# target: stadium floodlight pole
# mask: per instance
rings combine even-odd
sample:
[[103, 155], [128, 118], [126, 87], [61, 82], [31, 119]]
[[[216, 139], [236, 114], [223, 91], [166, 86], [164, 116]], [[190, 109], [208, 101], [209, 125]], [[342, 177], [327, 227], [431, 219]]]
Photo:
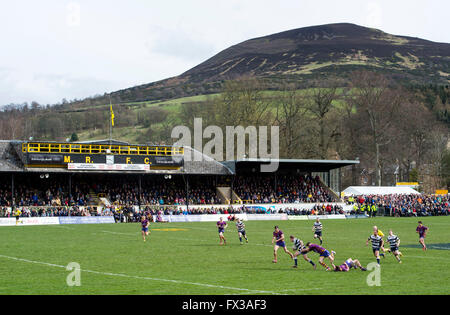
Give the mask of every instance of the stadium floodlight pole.
[[15, 205], [14, 194], [14, 173], [12, 173], [11, 178], [11, 203], [13, 210]]
[[185, 180], [186, 184], [186, 211], [188, 211], [189, 203], [189, 178], [190, 177], [186, 176], [186, 182]]
[[138, 174], [138, 177], [139, 181], [138, 180], [139, 186], [138, 203], [139, 214], [141, 211], [141, 193], [142, 189], [141, 188], [141, 180], [142, 174]]
[[69, 178], [68, 184], [69, 182], [69, 201], [68, 203], [70, 208], [71, 205], [72, 195], [71, 191], [72, 193], [72, 174], [69, 173], [69, 177], [68, 180]]

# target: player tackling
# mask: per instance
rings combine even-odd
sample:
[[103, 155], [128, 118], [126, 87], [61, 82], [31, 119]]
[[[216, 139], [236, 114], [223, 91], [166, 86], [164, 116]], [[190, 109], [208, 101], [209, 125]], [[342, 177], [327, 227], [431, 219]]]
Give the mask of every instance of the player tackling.
[[325, 257], [329, 259], [333, 269], [335, 268], [334, 261], [334, 256], [335, 252], [331, 250], [331, 253], [326, 249], [319, 245], [308, 242], [306, 245], [306, 248], [301, 251], [302, 254], [305, 254], [311, 251], [315, 252], [319, 254], [319, 264], [321, 264], [328, 271], [332, 270], [324, 261]]
[[294, 264], [293, 268], [298, 268], [298, 261], [297, 256], [302, 255], [305, 261], [309, 262], [313, 267], [315, 270], [316, 268], [316, 264], [308, 257], [306, 253], [301, 253], [302, 250], [307, 248], [303, 245], [303, 241], [297, 238], [295, 238], [292, 234], [290, 237], [291, 242], [293, 242], [294, 243], [293, 248], [295, 250], [294, 257]]

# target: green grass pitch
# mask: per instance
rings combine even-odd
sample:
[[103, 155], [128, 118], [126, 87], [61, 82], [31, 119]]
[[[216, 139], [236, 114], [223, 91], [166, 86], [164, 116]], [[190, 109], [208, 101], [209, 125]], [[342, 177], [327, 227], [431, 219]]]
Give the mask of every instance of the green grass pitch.
[[[384, 218], [337, 220], [322, 220], [323, 226], [324, 248], [336, 251], [336, 263], [340, 264], [349, 257], [359, 259], [364, 266], [375, 261], [370, 245], [366, 247], [365, 242], [371, 233], [373, 225], [377, 225], [386, 235], [391, 227], [400, 238], [403, 264], [398, 264], [393, 256], [388, 254], [381, 261], [381, 286], [368, 286], [366, 280], [370, 271], [327, 272], [318, 263], [316, 271], [299, 256], [299, 269], [292, 269], [293, 261], [280, 249], [278, 263], [272, 263], [273, 249], [271, 242], [274, 225], [279, 225], [287, 240], [291, 233], [306, 242], [313, 241], [312, 221], [245, 221], [249, 244], [240, 245], [234, 223], [230, 223], [226, 231], [227, 246], [220, 246], [215, 222], [189, 223], [153, 223], [150, 228], [151, 234], [147, 242], [143, 242], [140, 235], [140, 227], [138, 223], [120, 224], [36, 226], [0, 227], [0, 294], [171, 294], [175, 295], [208, 294], [230, 295], [245, 294], [263, 295], [270, 294], [450, 294], [450, 217], [429, 217], [421, 218], [430, 229], [426, 241], [431, 247], [425, 253], [418, 245], [418, 235], [414, 232], [419, 218]], [[67, 286], [66, 279], [72, 271], [65, 269], [71, 261], [80, 264], [81, 286]], [[317, 263], [318, 255], [310, 252], [309, 256]], [[292, 244], [288, 239], [288, 247], [291, 251]]]

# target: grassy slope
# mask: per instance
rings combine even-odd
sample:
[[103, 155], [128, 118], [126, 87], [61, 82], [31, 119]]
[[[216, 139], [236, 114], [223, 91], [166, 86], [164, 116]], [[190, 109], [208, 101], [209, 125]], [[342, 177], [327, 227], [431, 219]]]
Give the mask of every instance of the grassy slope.
[[[367, 272], [353, 270], [347, 273], [326, 272], [319, 264], [315, 272], [311, 266], [301, 259], [297, 270], [291, 268], [292, 263], [286, 254], [279, 252], [279, 262], [273, 265], [271, 240], [273, 225], [278, 223], [287, 236], [293, 234], [300, 236], [305, 242], [312, 240], [312, 221], [288, 221], [280, 222], [246, 221], [250, 244], [239, 245], [234, 225], [227, 229], [228, 246], [219, 246], [214, 222], [204, 223], [186, 223], [152, 224], [150, 242], [141, 242], [138, 224], [81, 225], [18, 227], [0, 227], [0, 255], [59, 265], [60, 267], [15, 260], [0, 256], [0, 294], [214, 294], [263, 294], [267, 293], [286, 294], [449, 294], [450, 272], [446, 265], [450, 257], [450, 250], [429, 250], [425, 252], [418, 248], [401, 247], [403, 254], [403, 264], [398, 264], [390, 254], [381, 263], [381, 287], [369, 287], [366, 283]], [[386, 233], [392, 227], [402, 241], [402, 245], [418, 245], [415, 229], [418, 218], [376, 218], [371, 219], [337, 220], [323, 220], [324, 230], [324, 247], [337, 251], [336, 260], [339, 264], [349, 257], [357, 258], [365, 265], [374, 260], [370, 246], [365, 248], [365, 241], [371, 232], [371, 227], [376, 224]], [[450, 217], [424, 218], [425, 225], [431, 228], [426, 243], [450, 243]], [[65, 282], [69, 272], [62, 267], [73, 261], [81, 264], [81, 269], [122, 275], [111, 275], [81, 272], [81, 287], [68, 287]], [[166, 228], [185, 228], [181, 231], [162, 231]], [[315, 262], [318, 258], [317, 254], [309, 254]], [[160, 279], [182, 281], [178, 283], [164, 281]]]
[[[178, 118], [182, 105], [188, 103], [195, 102], [204, 103], [208, 98], [219, 97], [220, 93], [219, 94], [201, 95], [180, 98], [164, 101], [150, 102], [126, 103], [114, 106], [126, 106], [124, 105], [132, 106], [132, 110], [136, 115], [141, 111], [147, 108], [154, 107], [160, 107], [167, 110], [172, 117]], [[120, 127], [113, 127], [113, 139], [125, 141], [131, 143], [137, 143], [138, 134], [146, 133], [147, 129], [139, 125], [134, 126]], [[109, 133], [105, 133], [100, 129], [96, 130], [88, 130], [78, 133], [79, 140], [81, 141], [105, 139], [109, 138]], [[278, 91], [263, 91], [263, 96], [269, 99], [279, 97], [284, 92]], [[298, 91], [301, 96], [308, 93], [311, 89], [303, 89]], [[337, 106], [342, 106], [344, 101], [340, 100], [335, 102]], [[102, 105], [96, 107], [104, 107], [105, 111], [109, 111], [109, 105]], [[158, 128], [162, 124], [155, 124], [152, 128]], [[277, 112], [274, 104], [272, 110], [274, 114]], [[338, 93], [342, 93], [343, 89], [338, 89]], [[183, 124], [179, 120], [178, 123]]]

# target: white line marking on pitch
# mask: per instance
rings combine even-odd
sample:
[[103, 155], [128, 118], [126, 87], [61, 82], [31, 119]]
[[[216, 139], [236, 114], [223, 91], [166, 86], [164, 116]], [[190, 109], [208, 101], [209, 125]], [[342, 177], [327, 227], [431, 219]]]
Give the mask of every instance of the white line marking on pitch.
[[[133, 279], [148, 280], [166, 282], [191, 285], [224, 289], [230, 290], [243, 291], [250, 293], [265, 293], [269, 294], [280, 295], [281, 293], [270, 291], [258, 290], [242, 288], [238, 288], [225, 286], [208, 284], [176, 280], [157, 278], [147, 277], [135, 276], [124, 274], [120, 274], [96, 271], [84, 269], [80, 269], [80, 271], [90, 273], [118, 277], [131, 278]], [[0, 255], [0, 257], [8, 259], [30, 263], [43, 265], [60, 268], [66, 269], [66, 266], [43, 262], [14, 257], [4, 255]]]

